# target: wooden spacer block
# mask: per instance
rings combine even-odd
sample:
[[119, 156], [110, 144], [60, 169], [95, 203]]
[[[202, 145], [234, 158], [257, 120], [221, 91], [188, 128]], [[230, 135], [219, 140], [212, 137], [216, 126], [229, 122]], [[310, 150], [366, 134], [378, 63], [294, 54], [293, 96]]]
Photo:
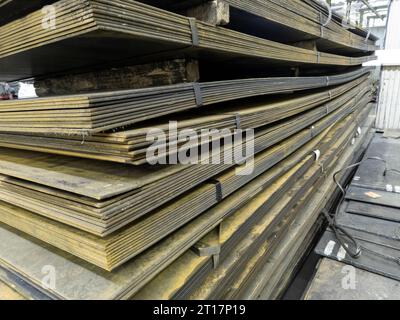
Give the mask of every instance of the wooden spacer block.
[[204, 3], [195, 7], [188, 9], [186, 13], [187, 16], [193, 17], [201, 21], [211, 24], [215, 26], [220, 25], [225, 25], [229, 24], [230, 20], [230, 8], [228, 3], [223, 0], [213, 0]]
[[314, 51], [318, 51], [317, 46], [317, 44], [315, 40], [304, 40], [306, 41], [302, 41], [294, 43], [292, 45], [297, 47], [305, 49]]
[[134, 89], [168, 85], [189, 82], [198, 82], [200, 77], [198, 60], [189, 59], [178, 59], [145, 64], [112, 68], [92, 71], [74, 74], [68, 74], [50, 78], [37, 79], [34, 83], [37, 95], [41, 97], [52, 95], [61, 95], [85, 93], [100, 91], [108, 91]]

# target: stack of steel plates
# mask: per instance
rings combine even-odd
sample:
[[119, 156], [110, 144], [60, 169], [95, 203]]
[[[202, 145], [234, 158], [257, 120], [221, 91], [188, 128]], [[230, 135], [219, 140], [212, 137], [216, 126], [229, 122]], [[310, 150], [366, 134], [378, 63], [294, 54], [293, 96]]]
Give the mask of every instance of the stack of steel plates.
[[[66, 111], [62, 109], [56, 116], [59, 120], [58, 127], [48, 128], [36, 128], [34, 133], [29, 133], [32, 127], [15, 127], [11, 128], [9, 123], [0, 129], [0, 146], [77, 156], [126, 163], [141, 164], [145, 161], [146, 151], [151, 144], [147, 134], [151, 128], [157, 128], [168, 131], [170, 123], [156, 119], [141, 125], [135, 125], [134, 129], [125, 129], [117, 132], [99, 133], [88, 136], [77, 135], [65, 136], [60, 133], [65, 132], [75, 132], [83, 129], [62, 129], [63, 121], [67, 122]], [[225, 106], [209, 109], [196, 110], [176, 116], [177, 130], [194, 129], [199, 134], [204, 130], [233, 130], [239, 125], [241, 129], [255, 129], [288, 117], [293, 116], [312, 109], [324, 103], [328, 113], [335, 110], [345, 102], [351, 99], [359, 92], [368, 88], [367, 76], [363, 75], [354, 80], [341, 85], [319, 90], [313, 93], [294, 95], [291, 99], [271, 98], [268, 102], [262, 101], [243, 101]], [[15, 125], [22, 125], [25, 121], [28, 125], [39, 126], [47, 124], [21, 118], [26, 112], [13, 112], [19, 117], [18, 124], [14, 121]], [[41, 108], [51, 99], [36, 99], [31, 101]], [[114, 113], [118, 110], [115, 99], [111, 101], [110, 111]], [[134, 116], [134, 112], [127, 110], [124, 120], [125, 124], [130, 116]], [[70, 119], [71, 125], [78, 126], [76, 117]], [[27, 102], [16, 100], [15, 105], [25, 104]], [[53, 135], [45, 134], [49, 130], [59, 133]], [[356, 73], [358, 75], [368, 70], [363, 70]], [[137, 107], [137, 103], [131, 102], [133, 106]], [[4, 122], [8, 119], [1, 119], [0, 123]], [[168, 103], [168, 99], [161, 102]], [[12, 108], [13, 103], [7, 105]], [[244, 92], [247, 96], [249, 91]], [[224, 98], [221, 93], [220, 99]], [[271, 86], [267, 90], [272, 90]], [[164, 143], [168, 145], [168, 140]], [[187, 142], [183, 140], [181, 144]]]
[[[344, 29], [342, 21], [338, 21], [337, 17], [330, 18], [324, 7], [314, 0], [308, 1], [303, 1], [299, 0], [289, 1], [257, 0], [222, 0], [230, 6], [230, 22], [226, 27], [236, 30], [242, 30], [243, 25], [248, 23], [249, 15], [252, 15], [251, 27], [247, 27], [246, 31], [251, 32], [258, 36], [265, 37], [281, 42], [292, 43], [307, 40], [315, 40], [319, 48], [325, 52], [339, 52], [343, 53], [360, 52], [371, 52], [376, 50], [375, 40], [378, 40], [372, 35], [361, 35], [352, 33], [353, 27]], [[195, 3], [189, 0], [184, 1], [170, 0], [140, 0], [143, 2], [178, 12], [194, 5], [202, 5], [205, 1], [198, 1]], [[282, 41], [282, 29], [286, 38]], [[260, 23], [264, 25], [265, 29], [260, 28]]]
[[[328, 15], [332, 15], [332, 19], [334, 23], [338, 26], [340, 30], [340, 27], [350, 30], [352, 33], [362, 37], [367, 40], [369, 39], [376, 42], [379, 38], [372, 34], [369, 30], [360, 28], [360, 26], [350, 21], [345, 17], [342, 16], [336, 12], [332, 10], [329, 12], [327, 5], [322, 4], [316, 0], [305, 0], [308, 4], [317, 10], [316, 14], [328, 16]], [[325, 22], [328, 20], [322, 20]]]
[[318, 88], [343, 83], [369, 73], [370, 69], [361, 69], [350, 73], [327, 77], [284, 78], [250, 79], [205, 83], [192, 83], [133, 90], [96, 93], [84, 95], [61, 96], [33, 99], [4, 101], [0, 103], [0, 132], [20, 132], [71, 134], [79, 135], [82, 142], [82, 136], [116, 128], [173, 113], [226, 101], [230, 101], [241, 98], [296, 91], [313, 88]]
[[[374, 39], [360, 43], [360, 37], [340, 27], [336, 19], [321, 28], [321, 19], [326, 12], [311, 1], [294, 1], [286, 7], [271, 1], [228, 1], [233, 13], [231, 23], [224, 27], [216, 26], [171, 11], [198, 5], [199, 1], [167, 1], [162, 9], [139, 1], [72, 0], [46, 1], [54, 6], [41, 10], [42, 2], [32, 0], [31, 7], [11, 0], [0, 4], [15, 6], [16, 16], [29, 11], [29, 15], [0, 26], [0, 79], [16, 80], [39, 76], [43, 81], [60, 85], [66, 77], [79, 83], [84, 73], [103, 74], [97, 64], [102, 63], [121, 71], [126, 57], [154, 68], [154, 73], [166, 71], [157, 67], [164, 62], [182, 58], [181, 53], [196, 60], [201, 81], [202, 64], [218, 65], [213, 77], [208, 68], [207, 82], [176, 83], [143, 88], [139, 85], [126, 90], [85, 92], [29, 99], [0, 101], [0, 280], [27, 299], [114, 299], [277, 298], [286, 287], [321, 225], [318, 215], [337, 192], [329, 178], [335, 169], [359, 157], [371, 137], [374, 106], [369, 68], [361, 68], [362, 62], [373, 59]], [[323, 51], [305, 49], [283, 40], [288, 29], [297, 29], [297, 34], [321, 37], [313, 44]], [[57, 286], [42, 286], [42, 272], [47, 265], [55, 269]], [[220, 75], [240, 60], [237, 77]], [[274, 23], [274, 40], [264, 36], [270, 23]], [[259, 20], [257, 34], [250, 32], [255, 14]], [[155, 143], [150, 133], [154, 131], [166, 133]], [[278, 66], [282, 73], [261, 73], [272, 66]], [[261, 67], [256, 77], [252, 73], [255, 65]], [[190, 131], [197, 139], [179, 133]], [[310, 69], [292, 70], [293, 66]]]
[[[153, 295], [160, 294], [165, 298], [174, 296], [178, 292], [177, 283], [184, 288], [196, 279], [184, 276], [189, 272], [198, 270], [197, 264], [211, 263], [211, 269], [206, 269], [205, 276], [211, 277], [215, 276], [212, 266], [214, 259], [209, 256], [198, 256], [190, 248], [204, 236], [203, 243], [207, 243], [211, 232], [218, 227], [221, 231], [220, 241], [228, 241], [225, 253], [217, 270], [223, 271], [225, 264], [236, 266], [232, 258], [238, 257], [237, 253], [240, 247], [250, 245], [249, 249], [260, 250], [265, 236], [259, 233], [264, 227], [268, 232], [264, 234], [275, 240], [274, 229], [286, 221], [285, 216], [291, 212], [290, 208], [303, 198], [304, 193], [312, 192], [312, 185], [317, 188], [327, 174], [321, 171], [321, 165], [329, 164], [324, 162], [316, 162], [312, 150], [320, 149], [323, 155], [322, 159], [333, 160], [339, 158], [338, 147], [342, 150], [347, 145], [351, 144], [358, 124], [369, 112], [370, 108], [362, 110], [356, 118], [352, 115], [339, 122], [336, 126], [330, 127], [283, 161], [280, 166], [275, 166], [259, 176], [243, 188], [159, 242], [138, 256], [111, 273], [105, 272], [61, 252], [52, 250], [25, 237], [15, 235], [6, 228], [1, 228], [0, 262], [2, 266], [6, 266], [12, 274], [23, 276], [24, 280], [39, 290], [43, 290], [40, 285], [41, 274], [39, 268], [43, 263], [53, 265], [61, 276], [56, 289], [44, 291], [52, 298], [87, 299], [95, 298], [108, 299], [130, 298], [136, 293], [138, 298], [154, 297], [145, 294], [151, 291]], [[52, 222], [44, 225], [44, 233], [32, 226], [28, 234], [41, 238], [46, 234], [56, 233], [65, 226]], [[7, 213], [22, 217], [14, 220], [21, 224], [28, 217], [27, 226], [35, 215], [12, 206], [8, 206]], [[11, 246], [19, 248], [20, 255], [16, 255], [7, 250]], [[188, 263], [181, 262], [189, 258], [194, 259], [193, 270]], [[67, 282], [64, 275], [71, 273], [77, 275]], [[160, 279], [166, 281], [157, 286], [158, 291], [151, 290]], [[212, 280], [201, 283], [218, 288]], [[359, 142], [347, 152], [352, 155]], [[170, 282], [171, 271], [175, 275], [174, 281]], [[195, 286], [190, 289], [201, 291], [201, 287]], [[80, 245], [85, 245], [84, 238], [80, 238]], [[224, 281], [236, 280], [240, 278], [229, 279], [223, 277]], [[43, 219], [37, 226], [48, 221]], [[243, 257], [244, 262], [251, 262], [245, 258], [247, 254]], [[252, 243], [259, 238], [260, 234], [260, 241]], [[238, 272], [244, 269], [235, 268]], [[252, 230], [250, 234], [244, 230]], [[36, 253], [33, 258], [31, 251]], [[33, 265], [33, 259], [38, 262]], [[330, 166], [325, 169], [330, 171]]]
[[[79, 161], [60, 158], [49, 157], [47, 162], [40, 154], [24, 153], [25, 158], [21, 160], [20, 152], [9, 149], [2, 152], [0, 173], [9, 175], [1, 181], [0, 199], [46, 217], [59, 221], [97, 236], [108, 236], [98, 240], [106, 245], [98, 251], [108, 262], [96, 262], [103, 259], [93, 259], [94, 249], [84, 252], [82, 241], [77, 242], [76, 254], [106, 269], [112, 269], [136, 255], [194, 218], [216, 203], [215, 188], [213, 182], [200, 185], [197, 190], [156, 211], [151, 211], [209, 178], [215, 177], [220, 183], [224, 197], [235, 191], [252, 178], [252, 176], [236, 176], [236, 167], [219, 178], [217, 174], [230, 166], [194, 166], [173, 172], [151, 173], [147, 176], [144, 171], [125, 169], [117, 172], [116, 167], [84, 160]], [[286, 140], [282, 152], [267, 150], [258, 154], [255, 159], [255, 170], [253, 175], [276, 164], [276, 157], [284, 157], [299, 144], [298, 140], [310, 138], [310, 128]], [[334, 114], [314, 124], [314, 132], [319, 132], [331, 124], [338, 117]], [[256, 142], [264, 140], [260, 145], [266, 146], [276, 140], [269, 134], [257, 138]], [[121, 257], [114, 263], [110, 263], [108, 259], [116, 251]], [[66, 176], [61, 184], [50, 176], [56, 177], [61, 174]], [[37, 172], [33, 177], [29, 171], [30, 166], [36, 166]], [[368, 97], [356, 106], [361, 107], [368, 103]], [[286, 126], [279, 136], [288, 135]], [[122, 255], [121, 246], [126, 248], [126, 253]], [[65, 189], [64, 185], [79, 186]], [[61, 161], [65, 165], [55, 167]], [[87, 236], [97, 242], [95, 237]], [[130, 245], [126, 246], [125, 241], [129, 241]]]
[[[174, 298], [178, 299], [189, 298], [197, 299], [244, 298], [257, 298], [253, 291], [250, 297], [244, 291], [245, 285], [252, 286], [257, 286], [260, 291], [267, 281], [270, 286], [271, 274], [284, 271], [273, 259], [269, 256], [273, 253], [278, 259], [290, 258], [279, 250], [284, 244], [284, 239], [277, 237], [285, 234], [279, 225], [283, 223], [287, 228], [290, 220], [286, 220], [285, 215], [290, 214], [292, 205], [299, 200], [303, 201], [304, 193], [316, 194], [313, 188], [318, 188], [318, 181], [311, 178], [311, 173], [315, 174], [314, 178], [320, 177], [320, 169], [318, 165], [308, 164], [308, 170], [302, 167], [307, 163], [303, 161], [269, 188], [249, 202], [246, 206], [230, 217], [221, 225], [220, 248], [220, 258], [223, 262], [213, 271], [213, 261], [211, 257], [201, 257], [192, 252], [187, 253], [178, 260], [162, 273], [139, 293], [135, 298]], [[308, 224], [301, 222], [299, 226], [306, 229], [312, 227], [319, 213], [316, 208], [324, 202], [316, 202], [317, 206], [302, 210], [300, 206], [296, 206], [298, 215], [308, 216]], [[331, 133], [324, 139], [334, 144], [342, 139], [349, 143], [348, 139], [343, 131], [356, 129], [349, 129], [346, 122], [340, 125], [342, 129]], [[291, 230], [294, 232], [286, 232], [286, 237], [305, 237], [309, 232]], [[337, 149], [329, 149], [329, 145], [325, 146], [329, 151], [325, 154], [338, 158]], [[293, 185], [296, 171], [298, 180], [303, 174], [303, 178]], [[330, 184], [326, 189], [327, 193], [333, 191]], [[347, 153], [353, 157], [354, 149]], [[275, 263], [274, 270], [271, 266], [271, 260]], [[368, 123], [369, 130], [372, 125], [371, 119]], [[278, 199], [284, 195], [285, 193], [288, 197]], [[358, 146], [364, 140], [359, 139]], [[185, 283], [177, 280], [186, 279]], [[171, 291], [165, 291], [166, 286]], [[250, 281], [251, 277], [258, 277]], [[257, 270], [256, 267], [266, 270]], [[292, 222], [291, 228], [295, 228]], [[272, 272], [266, 275], [267, 271]], [[260, 221], [257, 226], [256, 221]]]
[[[382, 135], [378, 135], [374, 139], [365, 156], [351, 184], [346, 193], [345, 198], [336, 215], [336, 225], [346, 230], [358, 246], [347, 237], [343, 237], [339, 230], [338, 234], [343, 238], [341, 243], [333, 231], [329, 228], [317, 248], [319, 254], [353, 265], [365, 270], [377, 273], [396, 280], [400, 280], [400, 274], [398, 266], [400, 253], [399, 238], [400, 189], [399, 140]], [[361, 250], [359, 256], [355, 257], [353, 253]], [[345, 245], [349, 247], [350, 251], [343, 250]]]
[[[338, 189], [335, 189], [333, 181], [333, 174], [329, 174], [325, 183], [311, 199], [307, 206], [295, 220], [287, 233], [282, 240], [273, 256], [268, 259], [255, 279], [252, 285], [261, 279], [260, 275], [264, 275], [261, 281], [261, 286], [257, 284], [260, 291], [247, 291], [250, 295], [244, 296], [261, 299], [276, 299], [282, 296], [295, 275], [296, 269], [301, 261], [311, 249], [315, 236], [321, 229], [322, 217], [319, 215], [323, 208], [331, 208], [334, 204], [337, 197]], [[362, 138], [358, 140], [355, 149], [346, 151], [332, 172], [333, 173], [350, 164], [359, 161], [374, 136], [374, 130], [372, 129], [375, 119], [374, 114], [371, 114], [362, 129], [365, 134]], [[344, 172], [341, 177], [341, 181], [348, 179], [350, 172]], [[269, 282], [265, 280], [269, 278]]]
[[[352, 57], [305, 49], [275, 42], [225, 28], [217, 27], [135, 1], [75, 0], [62, 0], [53, 4], [54, 14], [48, 17], [40, 10], [29, 15], [23, 19], [14, 21], [1, 27], [2, 43], [0, 50], [0, 67], [2, 71], [2, 80], [10, 81], [25, 78], [103, 63], [107, 61], [164, 53], [172, 54], [175, 50], [182, 49], [195, 56], [206, 56], [215, 59], [249, 58], [274, 63], [328, 65], [355, 66], [376, 58], [372, 55], [366, 54], [362, 56]], [[128, 46], [129, 41], [134, 41], [136, 45]], [[57, 62], [52, 58], [57, 55]]]

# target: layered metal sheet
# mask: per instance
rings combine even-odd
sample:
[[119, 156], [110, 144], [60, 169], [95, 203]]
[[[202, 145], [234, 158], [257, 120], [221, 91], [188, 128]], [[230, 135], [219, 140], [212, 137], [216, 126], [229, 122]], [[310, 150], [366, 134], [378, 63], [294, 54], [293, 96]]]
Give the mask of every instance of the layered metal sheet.
[[[348, 80], [352, 80], [353, 76], [360, 75], [354, 80], [338, 86], [332, 86], [311, 93], [292, 95], [290, 99], [280, 97], [271, 98], [267, 103], [263, 101], [253, 102], [251, 100], [247, 102], [243, 101], [213, 108], [197, 110], [181, 114], [175, 117], [177, 130], [182, 130], [194, 128], [200, 136], [203, 130], [211, 130], [216, 129], [222, 132], [228, 130], [232, 131], [237, 128], [246, 129], [256, 129], [279, 120], [307, 111], [325, 102], [327, 110], [332, 111], [339, 107], [344, 102], [355, 96], [361, 91], [368, 87], [367, 74], [363, 75], [368, 69], [349, 74]], [[149, 121], [142, 125], [138, 124], [131, 129], [120, 130], [115, 132], [99, 133], [89, 136], [83, 136], [47, 135], [40, 131], [52, 130], [59, 132], [66, 130], [73, 132], [79, 129], [61, 129], [61, 121], [68, 121], [63, 112], [55, 115], [55, 120], [59, 120], [58, 128], [37, 128], [38, 132], [27, 133], [28, 129], [20, 128], [8, 128], [4, 127], [0, 130], [9, 131], [14, 130], [22, 132], [8, 132], [0, 133], [0, 146], [74, 156], [117, 162], [137, 164], [144, 164], [148, 148], [153, 143], [149, 137], [148, 133], [155, 128], [169, 132], [170, 122], [157, 120]], [[124, 111], [130, 116], [124, 117], [124, 121], [135, 113], [129, 110]], [[252, 94], [256, 96], [256, 91], [244, 91], [244, 95]], [[171, 139], [167, 137], [165, 144], [166, 151]], [[110, 105], [112, 112], [116, 112], [117, 105]], [[271, 90], [275, 85], [271, 84], [266, 90]], [[188, 141], [182, 139], [178, 144], [183, 144]], [[275, 79], [271, 81], [276, 84], [281, 83]], [[335, 81], [332, 78], [330, 84], [334, 85]], [[161, 158], [166, 154], [157, 154]], [[37, 115], [42, 111], [32, 112]], [[218, 97], [223, 100], [221, 92]], [[39, 106], [38, 101], [33, 102]], [[79, 125], [74, 122], [75, 127]], [[162, 100], [165, 104], [167, 100]], [[154, 113], [159, 117], [159, 113]]]
[[[285, 63], [291, 65], [303, 64], [353, 66], [375, 59], [373, 55], [351, 57], [304, 49], [279, 43], [204, 23], [131, 0], [125, 1], [79, 0], [81, 1], [63, 0], [53, 4], [55, 15], [49, 23], [43, 26], [43, 14], [41, 10], [31, 14], [21, 20], [14, 21], [0, 28], [2, 36], [2, 45], [0, 49], [0, 65], [3, 81], [10, 81], [64, 71], [114, 61], [154, 54], [171, 55], [176, 50], [184, 50], [188, 55], [208, 57], [215, 59], [247, 58], [272, 63]], [[57, 62], [53, 61], [52, 56], [57, 56]], [[72, 45], [75, 50], [68, 50]], [[136, 45], [126, 45], [132, 42]], [[120, 11], [125, 12], [122, 17]]]
[[[214, 183], [206, 183], [193, 192], [151, 214], [144, 216], [148, 209], [138, 210], [137, 204], [124, 212], [117, 208], [121, 205], [127, 207], [121, 200], [115, 206], [115, 200], [110, 203], [113, 214], [107, 219], [93, 220], [94, 215], [82, 210], [82, 204], [79, 206], [66, 202], [64, 206], [59, 205], [61, 198], [55, 199], [50, 189], [46, 191], [41, 187], [42, 194], [24, 193], [17, 183], [7, 178], [0, 192], [3, 200], [44, 216], [70, 225], [80, 229], [105, 238], [101, 239], [86, 234], [86, 238], [92, 243], [87, 250], [83, 248], [82, 241], [77, 239], [78, 248], [72, 252], [106, 269], [113, 269], [134, 256], [142, 252], [150, 246], [191, 220], [208, 208], [217, 203]], [[265, 170], [276, 164], [281, 157], [285, 157], [309, 140], [310, 130], [306, 129], [276, 147], [261, 153], [255, 159], [256, 169], [252, 175], [242, 177], [236, 176], [236, 167], [222, 176], [217, 176], [213, 179], [220, 182], [224, 198]], [[333, 123], [336, 118], [332, 115], [314, 124], [313, 132], [320, 132]], [[20, 186], [30, 189], [37, 189], [41, 186], [27, 186], [21, 181]], [[68, 238], [72, 239], [75, 231], [67, 229]], [[14, 212], [14, 219], [3, 217], [10, 225], [15, 218], [16, 212]], [[7, 179], [12, 186], [16, 183], [17, 187], [7, 187]], [[150, 202], [155, 191], [148, 194]], [[145, 204], [145, 199], [142, 194], [139, 199]], [[103, 228], [99, 228], [101, 220], [105, 223]], [[158, 191], [158, 198], [161, 199], [162, 191]], [[171, 195], [172, 199], [177, 196], [177, 191]], [[268, 135], [264, 138], [270, 141], [272, 136]], [[117, 251], [118, 258], [111, 259]], [[10, 208], [4, 208], [4, 212], [10, 212]], [[95, 256], [94, 247], [98, 248], [98, 252]], [[365, 106], [365, 100], [358, 108]], [[132, 203], [136, 203], [128, 197], [127, 200]], [[25, 226], [24, 231], [29, 232], [29, 228]], [[130, 243], [129, 247], [126, 246], [126, 240]], [[213, 172], [208, 168], [208, 175]], [[153, 200], [152, 207], [157, 204]], [[172, 185], [168, 190], [168, 195], [171, 190]], [[43, 228], [45, 234], [48, 228]], [[127, 228], [120, 229], [127, 224]], [[47, 241], [54, 242], [51, 238]], [[173, 177], [175, 184], [177, 179]], [[17, 197], [20, 201], [14, 201]], [[129, 225], [133, 220], [137, 221]], [[132, 210], [138, 213], [133, 214]]]
[[[15, 235], [3, 228], [1, 232], [6, 242], [2, 242], [5, 248], [11, 246], [18, 247], [22, 250], [33, 250], [36, 254], [37, 263], [34, 268], [29, 261], [31, 255], [19, 255], [7, 254], [8, 250], [1, 250], [1, 264], [7, 266], [13, 274], [20, 276], [25, 273], [24, 278], [36, 287], [40, 289], [40, 271], [35, 275], [35, 268], [39, 268], [41, 261], [53, 264], [61, 274], [65, 272], [73, 272], [77, 276], [65, 283], [62, 276], [57, 286], [57, 292], [51, 292], [52, 297], [78, 299], [104, 299], [130, 297], [152, 279], [164, 268], [180, 256], [205, 234], [215, 228], [227, 213], [229, 207], [233, 210], [240, 207], [240, 203], [244, 198], [233, 195], [232, 200], [229, 198], [210, 211], [199, 217], [152, 248], [112, 273], [105, 273], [69, 256], [64, 255], [57, 251], [45, 249], [28, 239], [24, 239], [20, 236]], [[277, 168], [253, 182], [246, 187], [250, 195], [264, 184], [265, 188], [271, 188], [271, 178], [275, 179], [282, 175]], [[295, 154], [292, 158], [288, 158], [289, 162], [280, 168], [290, 168], [289, 163], [293, 165], [300, 162], [296, 159], [303, 154], [307, 155], [309, 151], [304, 150]], [[311, 150], [316, 147], [311, 144], [306, 147]], [[315, 138], [317, 143], [322, 139], [325, 134], [321, 137]], [[88, 286], [86, 281], [90, 281], [93, 285]], [[311, 165], [313, 162], [313, 156], [310, 157]], [[67, 288], [75, 287], [72, 291]], [[75, 283], [71, 287], [71, 281]]]
[[[366, 35], [361, 35], [353, 33], [349, 30], [343, 27], [341, 23], [335, 19], [330, 18], [326, 8], [313, 1], [273, 1], [269, 0], [265, 1], [233, 0], [225, 0], [225, 2], [230, 8], [229, 14], [231, 18], [225, 27], [237, 30], [244, 30], [255, 35], [280, 42], [289, 43], [312, 40], [315, 40], [319, 49], [324, 52], [335, 52], [350, 53], [359, 52], [363, 53], [377, 50], [374, 38], [366, 40]], [[204, 5], [204, 1], [175, 1], [143, 0], [143, 2], [163, 8], [172, 10], [176, 12], [195, 6]]]
[[7, 132], [44, 134], [48, 133], [69, 135], [74, 134], [80, 136], [80, 142], [84, 141], [86, 135], [117, 128], [162, 116], [211, 105], [217, 103], [249, 97], [261, 96], [331, 86], [347, 82], [369, 73], [370, 69], [366, 68], [343, 74], [326, 77], [247, 79], [206, 83], [192, 83], [133, 90], [116, 91], [66, 96], [4, 101], [0, 102], [1, 126], [0, 131]]
[[[274, 212], [288, 212], [289, 203], [296, 200], [281, 199], [282, 194], [291, 195], [290, 189], [294, 187], [292, 179], [296, 179], [294, 172], [301, 172], [297, 179], [307, 171], [301, 168], [305, 163], [301, 163], [283, 178], [253, 200], [245, 207], [234, 215], [221, 225], [220, 233], [221, 247], [219, 257], [222, 264], [213, 272], [213, 257], [196, 256], [194, 252], [189, 252], [172, 265], [135, 297], [139, 299], [164, 299], [173, 298], [180, 299], [190, 297], [196, 289], [199, 295], [193, 298], [204, 298], [207, 291], [207, 298], [221, 298], [223, 290], [230, 292], [224, 281], [234, 281], [234, 270], [244, 270], [237, 264], [246, 262], [247, 254], [252, 254], [246, 248], [251, 245], [257, 249], [257, 244], [253, 243], [255, 235], [246, 240], [244, 246], [238, 254], [240, 240], [252, 230], [252, 226], [262, 219], [269, 227], [270, 233], [280, 220], [279, 215], [274, 218]], [[326, 138], [333, 140], [339, 138], [335, 135]], [[369, 129], [373, 121], [373, 117], [369, 122]], [[306, 184], [302, 190], [307, 190]], [[206, 281], [207, 275], [210, 281]], [[335, 134], [340, 135], [340, 131]]]

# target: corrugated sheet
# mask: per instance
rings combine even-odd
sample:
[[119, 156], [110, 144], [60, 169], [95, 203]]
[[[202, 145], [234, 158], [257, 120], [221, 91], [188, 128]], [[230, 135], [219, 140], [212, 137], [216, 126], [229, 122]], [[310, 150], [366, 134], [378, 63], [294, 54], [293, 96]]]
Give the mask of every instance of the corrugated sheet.
[[376, 127], [380, 129], [400, 129], [400, 66], [387, 66], [383, 68], [382, 74], [381, 89], [379, 101], [377, 121]]
[[[389, 66], [388, 65], [383, 67], [381, 79], [381, 88], [378, 107], [378, 111], [376, 127], [380, 129], [400, 129], [400, 65], [397, 64]], [[400, 0], [393, 0], [391, 4], [386, 37], [386, 50], [392, 54], [396, 54], [391, 50], [396, 50], [400, 49], [400, 38], [399, 34], [400, 26]]]
[[400, 49], [400, 38], [399, 34], [400, 28], [400, 0], [393, 0], [391, 4], [390, 13], [388, 23], [388, 27], [386, 39], [386, 49]]

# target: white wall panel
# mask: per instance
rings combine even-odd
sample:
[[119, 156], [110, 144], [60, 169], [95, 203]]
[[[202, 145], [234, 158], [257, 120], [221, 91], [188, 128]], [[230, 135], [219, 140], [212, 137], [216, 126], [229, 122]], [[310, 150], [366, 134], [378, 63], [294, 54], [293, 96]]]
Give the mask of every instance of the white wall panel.
[[400, 129], [400, 66], [385, 66], [382, 71], [381, 84], [381, 89], [378, 108], [377, 122], [376, 127], [380, 129]]
[[393, 0], [391, 4], [391, 7], [389, 15], [388, 26], [386, 38], [386, 49], [400, 49], [400, 0]]
[[400, 129], [400, 59], [399, 54], [400, 50], [400, 0], [392, 0], [387, 29], [385, 52], [390, 58], [392, 62], [390, 63], [383, 63], [383, 67], [381, 79], [381, 88], [378, 107], [378, 111], [376, 127], [380, 129]]

